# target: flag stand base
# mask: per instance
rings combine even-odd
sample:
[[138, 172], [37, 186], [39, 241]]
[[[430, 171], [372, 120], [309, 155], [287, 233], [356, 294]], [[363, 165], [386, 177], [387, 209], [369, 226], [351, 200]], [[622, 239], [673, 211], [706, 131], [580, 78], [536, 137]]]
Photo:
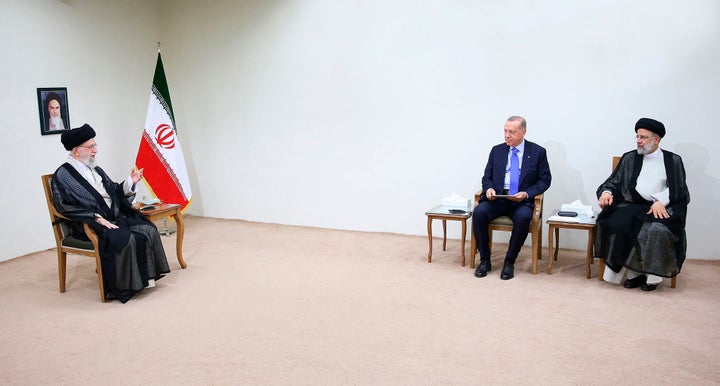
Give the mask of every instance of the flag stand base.
[[160, 235], [170, 236], [176, 231], [174, 230], [169, 228], [167, 218], [164, 218], [163, 221], [163, 227], [159, 232]]

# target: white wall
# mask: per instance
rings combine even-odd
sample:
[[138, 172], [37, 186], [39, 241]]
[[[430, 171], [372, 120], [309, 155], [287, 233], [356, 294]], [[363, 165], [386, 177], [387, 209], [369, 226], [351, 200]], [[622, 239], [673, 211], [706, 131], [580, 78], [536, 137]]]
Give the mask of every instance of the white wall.
[[87, 122], [96, 129], [100, 164], [117, 180], [127, 175], [134, 163], [142, 132], [160, 35], [161, 12], [158, 3], [139, 0], [109, 1], [77, 0], [70, 1], [48, 0], [18, 1], [0, 0], [0, 50], [2, 57], [0, 64], [3, 86], [0, 92], [0, 112], [3, 141], [0, 175], [3, 187], [0, 191], [0, 206], [4, 219], [0, 236], [0, 261], [55, 246], [39, 175], [53, 172], [68, 157], [57, 135], [40, 136], [36, 89], [42, 87], [67, 87], [71, 127], [77, 127]]
[[[712, 113], [719, 99], [718, 4], [713, 0], [666, 1], [444, 2], [422, 1], [174, 1], [160, 2], [74, 2], [46, 1], [36, 5], [2, 5], [13, 13], [10, 28], [19, 41], [0, 43], [4, 53], [21, 46], [32, 53], [15, 55], [11, 63], [2, 63], [4, 73], [17, 73], [2, 99], [13, 142], [5, 156], [14, 163], [32, 147], [34, 156], [27, 176], [0, 171], [13, 190], [3, 192], [2, 206], [12, 219], [27, 219], [28, 226], [6, 225], [0, 260], [53, 245], [44, 206], [18, 207], [17, 197], [42, 203], [38, 175], [53, 170], [64, 156], [57, 139], [38, 135], [35, 87], [68, 85], [73, 126], [87, 121], [109, 130], [98, 137], [101, 146], [111, 136], [114, 146], [103, 147], [103, 163], [118, 179], [132, 162], [137, 148], [155, 55], [152, 47], [162, 37], [164, 61], [180, 136], [193, 183], [191, 214], [278, 223], [423, 235], [426, 231], [424, 211], [452, 192], [470, 196], [477, 190], [490, 146], [502, 141], [502, 126], [507, 115], [520, 114], [528, 119], [528, 139], [547, 147], [555, 182], [545, 196], [548, 210], [575, 199], [594, 203], [594, 190], [609, 173], [611, 156], [633, 148], [633, 124], [641, 115], [663, 120], [669, 131], [661, 145], [684, 156], [692, 198], [688, 220], [689, 258], [715, 259], [709, 222], [719, 214], [710, 197], [720, 186], [717, 157], [710, 150], [716, 135]], [[50, 43], [43, 40], [48, 9], [57, 10], [71, 23]], [[67, 61], [52, 74], [43, 74], [39, 60], [50, 46]], [[582, 234], [563, 234], [563, 247], [584, 248]], [[128, 16], [99, 23], [97, 14], [110, 12]], [[6, 240], [20, 241], [19, 246], [6, 246]], [[121, 123], [115, 116], [118, 109], [125, 114]], [[99, 55], [104, 65], [92, 66]], [[459, 225], [450, 232], [458, 238]]]
[[[555, 182], [545, 198], [548, 210], [575, 199], [595, 203], [594, 191], [609, 173], [612, 156], [634, 148], [634, 122], [644, 115], [664, 121], [669, 132], [661, 145], [685, 156], [693, 199], [689, 212], [689, 258], [716, 258], [707, 224], [719, 211], [708, 204], [712, 190], [718, 191], [718, 159], [710, 150], [709, 138], [718, 138], [711, 118], [719, 99], [718, 3], [713, 1], [639, 1], [471, 2], [395, 1], [344, 2], [321, 0], [202, 4], [184, 0], [166, 9], [167, 33], [178, 46], [167, 50], [167, 63], [173, 66], [175, 111], [187, 134], [182, 145], [191, 152], [195, 199], [192, 214], [335, 228], [425, 234], [424, 211], [454, 191], [470, 197], [480, 186], [481, 172], [491, 145], [501, 142], [504, 118], [517, 113], [529, 119], [528, 139], [547, 146]], [[564, 246], [584, 247], [583, 233], [563, 236]]]

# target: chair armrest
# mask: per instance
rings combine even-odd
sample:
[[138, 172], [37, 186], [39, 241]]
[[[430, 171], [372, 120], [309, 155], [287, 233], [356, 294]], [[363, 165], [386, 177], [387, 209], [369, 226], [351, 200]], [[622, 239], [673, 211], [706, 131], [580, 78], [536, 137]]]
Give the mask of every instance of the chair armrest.
[[63, 215], [53, 207], [51, 209], [54, 215], [59, 218], [68, 221], [73, 221], [67, 217]]
[[482, 189], [475, 193], [474, 198], [474, 203], [473, 207], [477, 206], [479, 203], [483, 193]]
[[87, 224], [83, 223], [84, 230], [86, 234], [86, 235], [93, 245], [96, 250], [97, 250], [98, 246], [98, 237], [94, 230]]
[[534, 197], [534, 208], [533, 219], [541, 220], [542, 218], [542, 209], [543, 204], [544, 196], [543, 194], [540, 194]]

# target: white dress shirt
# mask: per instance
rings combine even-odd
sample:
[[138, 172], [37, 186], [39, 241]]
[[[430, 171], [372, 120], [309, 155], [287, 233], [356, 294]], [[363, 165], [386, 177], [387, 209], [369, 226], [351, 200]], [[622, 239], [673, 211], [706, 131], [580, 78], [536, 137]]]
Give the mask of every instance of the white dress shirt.
[[664, 162], [664, 155], [660, 148], [652, 153], [644, 155], [642, 168], [637, 180], [636, 190], [642, 197], [649, 201], [659, 201], [666, 207], [669, 203], [669, 188], [667, 184], [667, 177]]

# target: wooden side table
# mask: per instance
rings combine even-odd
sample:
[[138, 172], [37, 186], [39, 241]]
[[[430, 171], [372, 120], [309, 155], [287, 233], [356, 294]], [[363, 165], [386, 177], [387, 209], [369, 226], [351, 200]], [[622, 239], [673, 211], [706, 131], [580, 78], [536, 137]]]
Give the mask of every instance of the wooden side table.
[[465, 266], [465, 242], [467, 226], [467, 219], [472, 216], [472, 212], [466, 212], [457, 214], [451, 213], [447, 207], [440, 205], [438, 205], [425, 213], [428, 219], [427, 221], [428, 237], [429, 244], [428, 263], [431, 263], [432, 259], [432, 222], [434, 219], [438, 219], [442, 220], [443, 230], [443, 251], [446, 251], [446, 224], [447, 220], [459, 221], [462, 223], [461, 240], [461, 244], [462, 266]]
[[164, 204], [153, 204], [154, 209], [144, 210], [142, 206], [136, 208], [147, 219], [152, 222], [167, 217], [174, 217], [177, 224], [176, 249], [177, 258], [181, 268], [185, 269], [187, 265], [184, 260], [182, 254], [182, 245], [184, 234], [184, 224], [181, 209], [181, 205], [177, 204]]
[[[549, 253], [550, 256], [547, 269], [547, 274], [551, 274], [552, 270], [553, 261], [557, 260], [558, 248], [554, 248], [555, 244], [559, 245], [559, 229], [567, 229], [586, 230], [588, 233], [588, 240], [586, 254], [586, 278], [589, 279], [591, 275], [591, 265], [594, 259], [593, 254], [593, 248], [596, 222], [595, 224], [595, 217], [587, 221], [576, 223], [557, 221], [548, 220], [547, 223], [549, 227], [548, 235]], [[601, 258], [599, 278], [602, 281], [602, 270], [604, 267], [604, 263]]]

